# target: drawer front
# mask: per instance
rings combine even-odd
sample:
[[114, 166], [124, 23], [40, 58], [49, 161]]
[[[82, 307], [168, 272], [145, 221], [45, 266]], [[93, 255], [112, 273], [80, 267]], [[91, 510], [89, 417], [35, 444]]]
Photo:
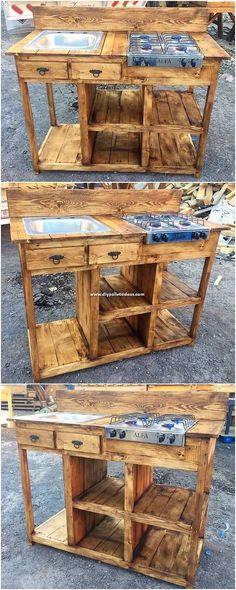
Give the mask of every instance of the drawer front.
[[49, 248], [34, 250], [26, 250], [26, 261], [27, 269], [32, 271], [37, 270], [42, 270], [47, 269], [55, 271], [63, 268], [63, 269], [80, 266], [86, 263], [86, 258], [85, 251], [83, 246], [79, 247], [55, 248]]
[[67, 62], [56, 62], [52, 63], [42, 61], [42, 62], [29, 61], [27, 62], [18, 62], [18, 68], [19, 76], [28, 79], [37, 79], [43, 81], [49, 79], [67, 79], [68, 75]]
[[118, 263], [126, 261], [134, 261], [137, 259], [139, 250], [139, 243], [117, 243], [113, 244], [97, 246], [89, 246], [89, 264], [106, 263], [112, 263], [110, 264]]
[[119, 80], [121, 77], [121, 64], [99, 63], [72, 63], [72, 78], [80, 79], [93, 80]]
[[21, 428], [16, 428], [17, 442], [20, 444], [33, 446], [37, 447], [54, 448], [54, 440], [53, 431], [44, 430], [31, 428], [30, 429], [26, 428], [25, 429]]
[[78, 451], [81, 453], [98, 454], [100, 453], [100, 436], [96, 435], [84, 434], [79, 433], [75, 432], [57, 432], [57, 440], [56, 445], [58, 449]]

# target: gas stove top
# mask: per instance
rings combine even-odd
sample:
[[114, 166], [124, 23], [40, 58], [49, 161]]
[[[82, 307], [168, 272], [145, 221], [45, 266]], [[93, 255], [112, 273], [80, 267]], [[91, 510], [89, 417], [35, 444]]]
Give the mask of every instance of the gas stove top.
[[124, 215], [123, 217], [127, 222], [143, 229], [147, 232], [146, 237], [146, 243], [150, 244], [160, 242], [169, 242], [190, 241], [202, 239], [203, 240], [207, 239], [210, 229], [204, 226], [204, 220], [199, 220], [185, 216], [170, 214], [138, 214], [136, 215]]
[[106, 439], [113, 439], [133, 441], [152, 444], [179, 446], [184, 446], [185, 442], [185, 432], [189, 429], [197, 422], [193, 415], [171, 414], [167, 414], [159, 415], [155, 413], [134, 413], [111, 417], [110, 424], [105, 427], [106, 435]]
[[203, 55], [193, 37], [186, 33], [163, 33], [159, 34], [155, 33], [131, 33], [129, 36], [128, 61], [128, 66], [151, 67], [164, 67], [187, 68], [201, 68], [203, 60]]

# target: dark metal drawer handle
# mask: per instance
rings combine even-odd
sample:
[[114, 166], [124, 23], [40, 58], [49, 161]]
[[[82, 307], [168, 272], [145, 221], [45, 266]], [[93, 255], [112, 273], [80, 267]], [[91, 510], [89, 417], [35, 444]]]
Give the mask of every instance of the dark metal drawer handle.
[[119, 251], [110, 251], [112, 252], [108, 252], [108, 256], [110, 256], [113, 260], [117, 260], [119, 256], [122, 253]]
[[54, 264], [59, 264], [62, 259], [64, 259], [64, 256], [62, 255], [53, 255], [48, 258], [53, 261]]
[[73, 440], [72, 443], [77, 450], [79, 447], [83, 445], [83, 442], [78, 440]]
[[33, 442], [37, 442], [35, 441], [39, 440], [40, 437], [37, 435], [30, 435], [30, 440]]
[[99, 77], [99, 76], [102, 72], [102, 70], [96, 69], [92, 69], [88, 71], [94, 76], [92, 77], [97, 77], [95, 78]]
[[44, 76], [48, 71], [49, 73], [49, 68], [43, 67], [38, 67], [36, 71], [42, 76]]

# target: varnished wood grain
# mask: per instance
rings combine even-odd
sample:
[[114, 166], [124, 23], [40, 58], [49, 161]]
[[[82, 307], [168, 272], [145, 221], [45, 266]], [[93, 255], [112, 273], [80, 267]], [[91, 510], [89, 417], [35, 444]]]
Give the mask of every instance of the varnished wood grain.
[[64, 7], [38, 7], [33, 9], [35, 27], [38, 29], [58, 29], [58, 25], [61, 30], [92, 30], [115, 31], [131, 31], [136, 30], [154, 32], [160, 31], [165, 32], [172, 31], [176, 27], [179, 32], [206, 31], [208, 22], [208, 10], [203, 8], [150, 8], [135, 8], [135, 10], [127, 8], [124, 10], [123, 8], [114, 10], [109, 8], [96, 8], [92, 10], [86, 7], [72, 7], [68, 8]]

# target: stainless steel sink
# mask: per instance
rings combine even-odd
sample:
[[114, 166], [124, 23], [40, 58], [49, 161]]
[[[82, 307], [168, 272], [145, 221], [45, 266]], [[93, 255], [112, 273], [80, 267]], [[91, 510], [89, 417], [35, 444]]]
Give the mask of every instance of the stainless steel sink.
[[56, 31], [44, 30], [34, 40], [27, 44], [25, 48], [48, 50], [52, 51], [55, 50], [74, 50], [84, 52], [91, 52], [98, 49], [105, 33], [97, 31], [88, 32], [68, 31]]
[[56, 422], [74, 424], [78, 424], [99, 419], [105, 417], [105, 415], [91, 414], [70, 413], [66, 412], [52, 412], [48, 413], [37, 413], [29, 415], [23, 416], [14, 416], [14, 419], [19, 420], [39, 422], [43, 422], [46, 421], [54, 423]]
[[30, 235], [77, 234], [87, 234], [106, 233], [112, 231], [110, 227], [90, 216], [78, 216], [74, 217], [40, 217], [42, 218], [32, 217], [24, 218], [23, 223], [27, 234]]

